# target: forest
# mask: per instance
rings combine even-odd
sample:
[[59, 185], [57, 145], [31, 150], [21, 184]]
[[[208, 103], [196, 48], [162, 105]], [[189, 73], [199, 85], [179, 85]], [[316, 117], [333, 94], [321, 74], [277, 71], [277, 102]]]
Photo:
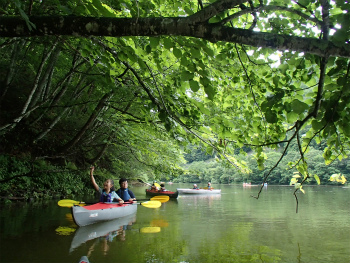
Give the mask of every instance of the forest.
[[[92, 165], [97, 166], [96, 179], [125, 177], [133, 180], [150, 181], [157, 179], [189, 182], [210, 181], [217, 183], [251, 182], [257, 184], [296, 184], [296, 191], [306, 183], [336, 184], [350, 178], [347, 164], [350, 139], [350, 26], [349, 1], [307, 0], [292, 1], [234, 0], [183, 1], [77, 0], [3, 0], [0, 6], [0, 196], [15, 197], [29, 197], [62, 196], [91, 191], [87, 169]], [[193, 158], [197, 148], [206, 156], [200, 159]]]
[[[252, 185], [261, 185], [264, 179], [264, 175], [269, 172], [267, 169], [277, 163], [280, 156], [280, 152], [275, 150], [266, 150], [266, 168], [262, 169], [258, 169], [253, 152], [249, 151], [245, 154], [238, 154], [234, 156], [241, 161], [246, 163], [249, 168], [247, 172], [243, 173], [235, 169], [228, 165], [224, 166], [215, 155], [211, 156], [204, 153], [199, 149], [193, 149], [189, 154], [185, 154], [186, 163], [183, 167], [185, 172], [177, 177], [172, 179], [173, 182], [194, 183], [199, 184], [204, 187], [210, 182], [216, 184], [236, 184], [249, 183]], [[309, 173], [317, 175], [322, 185], [343, 185], [342, 177], [346, 179], [350, 177], [350, 165], [348, 159], [340, 161], [338, 160], [328, 165], [325, 164], [322, 156], [323, 152], [321, 145], [310, 146], [308, 165]], [[289, 162], [295, 159], [298, 154], [297, 147], [291, 147], [283, 160], [273, 171], [269, 176], [266, 182], [270, 185], [295, 185], [293, 178], [296, 178], [297, 182], [301, 181], [301, 175], [289, 167]], [[305, 184], [314, 185], [318, 183], [316, 180], [307, 180]], [[170, 178], [163, 177], [162, 180], [166, 182]]]

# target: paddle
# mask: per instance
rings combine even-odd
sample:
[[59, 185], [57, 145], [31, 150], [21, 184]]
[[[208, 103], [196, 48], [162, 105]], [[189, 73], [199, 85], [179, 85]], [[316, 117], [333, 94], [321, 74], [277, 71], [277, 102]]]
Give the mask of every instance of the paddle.
[[79, 205], [82, 206], [86, 205], [86, 203], [79, 201], [72, 200], [68, 199], [58, 200], [58, 205], [62, 207], [71, 207], [75, 205]]
[[[138, 203], [146, 207], [153, 208], [155, 208], [160, 207], [161, 203], [166, 202], [170, 199], [169, 198], [168, 196], [164, 196], [158, 197], [160, 196], [155, 196], [150, 199], [146, 199], [144, 200], [149, 202], [144, 202]], [[92, 203], [87, 203], [80, 201], [72, 200], [68, 199], [58, 200], [58, 205], [62, 207], [71, 207], [75, 205], [83, 206], [89, 204], [94, 204]]]
[[156, 201], [161, 201], [159, 202], [164, 203], [168, 201], [169, 201], [170, 197], [165, 195], [161, 196], [155, 196], [149, 199], [139, 199], [136, 201], [145, 201], [149, 200]]
[[[159, 201], [147, 201], [138, 203], [136, 204], [139, 204], [145, 207], [150, 208], [159, 208], [161, 206], [161, 202]], [[131, 204], [131, 202], [126, 202], [123, 204]]]

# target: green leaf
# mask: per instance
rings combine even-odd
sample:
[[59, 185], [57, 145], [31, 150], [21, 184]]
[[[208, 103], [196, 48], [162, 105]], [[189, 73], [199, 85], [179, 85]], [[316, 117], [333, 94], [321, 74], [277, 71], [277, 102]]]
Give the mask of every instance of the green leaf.
[[182, 56], [181, 59], [180, 64], [181, 62], [181, 66], [186, 67], [188, 66], [186, 65], [188, 65], [190, 61], [188, 60], [186, 56]]
[[213, 99], [216, 93], [214, 89], [211, 85], [206, 85], [208, 86], [204, 86], [204, 90], [210, 100], [214, 100]]
[[173, 47], [174, 43], [173, 42], [170, 38], [166, 38], [162, 41], [164, 41], [164, 47], [169, 50]]
[[182, 53], [180, 49], [176, 48], [174, 48], [173, 51], [174, 56], [179, 59], [180, 58], [182, 57]]
[[277, 116], [275, 112], [269, 109], [265, 114], [266, 121], [269, 123], [276, 123], [278, 120]]
[[314, 177], [318, 185], [320, 185], [320, 179], [315, 173]]
[[198, 91], [200, 87], [198, 82], [194, 80], [190, 80], [189, 82], [191, 90], [194, 92], [197, 92]]
[[116, 15], [112, 12], [111, 12], [112, 10], [107, 9], [107, 6], [103, 5], [100, 0], [92, 0], [92, 4], [96, 7], [95, 8], [99, 10], [104, 17], [115, 17]]
[[194, 74], [188, 71], [183, 71], [181, 74], [181, 79], [182, 81], [186, 81], [193, 80], [194, 76]]
[[145, 49], [146, 49], [147, 54], [150, 54], [152, 52], [152, 48], [151, 45], [147, 45]]
[[164, 110], [160, 110], [160, 111], [158, 115], [158, 116], [161, 121], [165, 121], [167, 118], [167, 112]]
[[344, 11], [340, 8], [331, 8], [330, 11], [331, 16], [332, 15], [336, 15], [344, 13], [342, 12]]
[[208, 115], [208, 116], [210, 115], [210, 111], [205, 107], [203, 103], [196, 101], [194, 101], [194, 103], [199, 109], [202, 113]]
[[152, 37], [148, 38], [150, 39], [150, 46], [153, 48], [151, 49], [156, 49], [159, 45], [159, 38]]
[[198, 48], [192, 48], [191, 51], [191, 56], [198, 59], [201, 58], [200, 49]]
[[299, 116], [297, 113], [293, 112], [288, 112], [287, 115], [287, 120], [289, 123], [293, 123], [297, 121]]
[[324, 127], [325, 123], [324, 121], [313, 120], [311, 124], [313, 129], [316, 131], [317, 131]]
[[293, 100], [291, 105], [292, 109], [295, 113], [300, 114], [306, 111], [309, 107], [307, 104], [297, 99]]

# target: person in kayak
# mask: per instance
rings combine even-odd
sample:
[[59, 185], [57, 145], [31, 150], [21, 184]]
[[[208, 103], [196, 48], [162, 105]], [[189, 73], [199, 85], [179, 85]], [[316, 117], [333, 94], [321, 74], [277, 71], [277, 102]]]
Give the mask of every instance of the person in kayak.
[[116, 192], [123, 200], [123, 201], [127, 202], [131, 202], [136, 201], [136, 199], [134, 193], [129, 189], [128, 188], [128, 182], [126, 178], [122, 178], [119, 180], [120, 190], [119, 188]]
[[208, 182], [208, 190], [212, 190], [211, 184], [212, 183]]
[[163, 192], [161, 191], [167, 191], [165, 187], [165, 184], [163, 183], [160, 184], [161, 187], [159, 191]]
[[158, 191], [159, 190], [157, 186], [156, 186], [154, 182], [150, 188], [150, 190], [154, 191]]
[[197, 185], [198, 184], [193, 184], [193, 189], [199, 189]]
[[100, 202], [119, 202], [120, 204], [124, 203], [123, 199], [121, 199], [115, 191], [114, 182], [112, 179], [107, 179], [104, 183], [104, 187], [103, 189], [98, 186], [93, 175], [94, 169], [93, 165], [90, 169], [90, 177], [93, 185], [96, 191], [100, 193]]

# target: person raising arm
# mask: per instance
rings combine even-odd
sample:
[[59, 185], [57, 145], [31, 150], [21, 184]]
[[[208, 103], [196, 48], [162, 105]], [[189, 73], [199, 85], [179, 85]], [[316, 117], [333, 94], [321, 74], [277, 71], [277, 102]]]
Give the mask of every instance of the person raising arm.
[[95, 190], [100, 193], [100, 197], [99, 201], [102, 202], [110, 202], [117, 201], [121, 204], [125, 203], [124, 202], [118, 195], [115, 191], [114, 185], [114, 181], [112, 179], [108, 179], [104, 182], [104, 186], [102, 190], [102, 188], [98, 186], [93, 175], [94, 169], [95, 169], [93, 165], [90, 169], [90, 175], [91, 181]]

